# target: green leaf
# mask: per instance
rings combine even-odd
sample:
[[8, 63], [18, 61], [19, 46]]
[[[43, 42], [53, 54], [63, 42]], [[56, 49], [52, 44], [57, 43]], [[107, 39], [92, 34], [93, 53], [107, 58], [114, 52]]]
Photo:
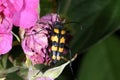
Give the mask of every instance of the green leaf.
[[37, 78], [37, 77], [41, 77], [43, 74], [41, 71], [32, 66], [29, 66], [28, 76], [28, 80], [33, 80]]
[[0, 80], [5, 80], [7, 78], [3, 77], [5, 78], [0, 78]]
[[18, 75], [16, 74], [18, 73], [10, 73], [9, 75], [8, 73], [5, 80], [25, 80], [23, 78]]
[[19, 67], [12, 67], [7, 69], [6, 68], [5, 73], [8, 73], [6, 74], [11, 73], [18, 71], [19, 69]]
[[10, 67], [12, 68], [5, 69], [1, 69], [0, 72], [0, 77], [5, 76], [7, 74], [13, 73], [19, 70], [19, 67]]
[[20, 39], [18, 35], [11, 31], [11, 32], [17, 40], [19, 43], [20, 41]]
[[0, 70], [3, 69], [2, 63], [0, 61]]
[[69, 63], [75, 59], [77, 55], [75, 55], [75, 57], [63, 64], [57, 67], [51, 68], [46, 71], [45, 72], [43, 75], [45, 77], [51, 77], [49, 78], [55, 79], [62, 73], [64, 69]]
[[4, 54], [6, 55], [3, 55], [2, 60], [2, 65], [4, 69], [7, 67], [7, 59], [8, 61], [7, 57], [8, 59], [8, 54]]
[[[71, 32], [73, 34], [73, 38], [71, 46], [72, 46], [72, 51], [78, 51], [80, 52], [85, 50], [91, 46], [92, 45], [101, 40], [102, 40], [113, 33], [117, 30], [120, 29], [120, 0], [60, 0], [59, 2], [61, 3], [60, 10], [61, 14], [66, 16], [66, 19], [70, 21], [76, 21], [81, 23], [79, 24], [71, 24], [67, 27], [70, 28], [72, 25]], [[81, 28], [82, 26], [82, 30]]]
[[120, 75], [119, 77], [120, 73], [120, 40], [119, 38], [115, 36], [112, 36], [110, 37], [101, 43], [94, 45], [85, 56], [85, 58], [83, 60], [82, 68], [80, 68], [78, 76], [77, 76], [79, 80], [120, 80]]
[[56, 79], [62, 72], [64, 69], [70, 62], [67, 62], [65, 63], [60, 66], [52, 68], [46, 71], [43, 76], [53, 78], [51, 79]]

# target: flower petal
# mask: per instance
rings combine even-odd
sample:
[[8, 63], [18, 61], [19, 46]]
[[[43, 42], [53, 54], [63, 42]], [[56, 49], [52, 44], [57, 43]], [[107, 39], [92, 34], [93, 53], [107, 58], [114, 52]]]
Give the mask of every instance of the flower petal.
[[7, 53], [12, 47], [12, 39], [13, 37], [11, 32], [12, 28], [12, 24], [10, 20], [5, 18], [6, 19], [3, 19], [2, 23], [0, 25], [0, 55], [3, 54]]
[[10, 10], [15, 11], [20, 11], [22, 9], [23, 5], [23, 0], [7, 0], [6, 3], [7, 1], [7, 6]]
[[0, 25], [0, 33], [9, 33], [12, 29], [12, 24], [10, 19], [4, 18], [6, 19], [3, 19], [2, 23]]
[[13, 21], [14, 25], [24, 28], [31, 28], [29, 27], [34, 26], [38, 18], [38, 14], [34, 12], [27, 10], [26, 10], [19, 12], [15, 13], [14, 18], [13, 16]]
[[[47, 37], [48, 31], [44, 28], [43, 30], [44, 25], [45, 26], [47, 25], [39, 24], [41, 25], [37, 24], [36, 25], [32, 27], [29, 29], [25, 29], [25, 36], [22, 41], [22, 47], [25, 53], [30, 59], [32, 61], [33, 65], [36, 64], [41, 64], [45, 62], [45, 61], [49, 61], [47, 60], [45, 60], [49, 58], [48, 55], [47, 49], [48, 47], [48, 35]], [[35, 33], [38, 32], [37, 34]]]
[[38, 19], [39, 14], [38, 13], [39, 0], [25, 0], [24, 3], [24, 5], [21, 11], [19, 11], [16, 13], [15, 14], [13, 18], [13, 21], [14, 25], [19, 26], [23, 28], [30, 28], [30, 27], [35, 25], [35, 24]]
[[7, 53], [10, 49], [11, 51], [12, 45], [12, 36], [13, 38], [12, 34], [8, 33], [9, 34], [0, 34], [0, 55], [3, 54]]

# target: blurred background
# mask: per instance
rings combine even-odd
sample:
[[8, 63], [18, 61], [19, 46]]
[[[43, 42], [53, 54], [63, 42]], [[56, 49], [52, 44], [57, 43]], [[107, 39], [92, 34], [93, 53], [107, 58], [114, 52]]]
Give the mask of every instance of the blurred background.
[[[70, 48], [72, 52], [72, 58], [77, 52], [78, 56], [76, 60], [72, 62], [72, 64], [73, 74], [71, 70], [69, 65], [63, 72], [56, 80], [120, 80], [120, 0], [58, 0], [59, 8], [59, 15], [67, 21], [69, 22], [71, 21], [80, 22], [78, 23], [72, 23], [64, 26], [71, 32], [73, 38], [72, 39], [70, 43]], [[25, 61], [23, 52], [19, 43], [19, 46], [18, 43], [14, 37], [13, 47], [14, 46], [9, 55], [11, 55], [8, 60], [12, 60], [7, 62], [7, 66], [6, 67], [6, 62], [3, 61], [6, 68], [12, 67], [13, 66], [12, 61], [14, 62], [14, 65], [19, 65], [19, 66], [23, 65], [20, 61]], [[58, 5], [56, 4], [56, 0], [41, 0], [40, 5], [40, 17], [53, 12], [56, 12], [58, 8]], [[13, 69], [3, 70], [8, 73], [7, 78], [6, 80], [23, 80], [20, 76], [23, 76], [25, 73], [26, 75], [26, 69], [21, 68], [20, 73], [19, 71], [20, 75], [19, 77], [16, 73], [18, 71], [17, 68], [11, 68]], [[18, 28], [14, 28], [13, 30], [15, 33], [18, 32]], [[69, 55], [70, 54], [66, 55], [69, 56]], [[15, 73], [11, 73], [12, 72], [13, 72]]]

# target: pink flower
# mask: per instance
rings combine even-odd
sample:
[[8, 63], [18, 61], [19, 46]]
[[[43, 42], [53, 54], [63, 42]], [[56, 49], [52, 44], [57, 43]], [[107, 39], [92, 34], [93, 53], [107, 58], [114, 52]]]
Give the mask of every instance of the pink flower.
[[41, 77], [36, 79], [37, 80], [55, 80], [47, 77]]
[[14, 16], [13, 17], [13, 21], [14, 25], [19, 26], [23, 28], [28, 28], [35, 25], [35, 24], [38, 19], [39, 14], [38, 14], [39, 0], [16, 0], [18, 1], [14, 0], [14, 2], [20, 1], [17, 3], [22, 2], [24, 2], [20, 5], [22, 5], [22, 7], [19, 11], [15, 12]]
[[[39, 3], [39, 0], [0, 0], [0, 54], [4, 54], [10, 50], [12, 46], [12, 33], [11, 35], [12, 26], [14, 25], [24, 28], [28, 28], [34, 25], [35, 25], [36, 22], [38, 18], [38, 11], [37, 11]], [[7, 43], [7, 47], [6, 45]]]
[[[22, 46], [24, 51], [28, 57], [32, 60], [33, 64], [40, 64], [46, 62], [46, 59], [49, 58], [47, 51], [48, 47], [48, 36], [49, 38], [48, 34], [47, 36], [48, 32], [47, 30], [44, 30], [45, 25], [46, 27], [50, 27], [48, 25], [38, 24], [36, 24], [36, 25], [29, 29], [26, 29], [25, 36], [25, 37], [22, 42]], [[38, 32], [40, 33], [35, 33]]]
[[30, 28], [25, 30], [25, 36], [23, 40], [22, 41], [22, 47], [27, 56], [30, 58], [33, 64], [37, 64], [48, 63], [51, 59], [49, 56], [49, 40], [50, 36], [49, 31], [50, 33], [51, 28], [49, 24], [52, 24], [55, 20], [56, 22], [56, 19], [57, 15], [55, 14], [50, 14], [48, 15], [47, 15], [41, 18], [36, 25]]
[[1, 34], [0, 32], [0, 55], [3, 54], [4, 54], [11, 50], [12, 46], [12, 35], [13, 34], [9, 33], [4, 34], [6, 33]]
[[32, 26], [36, 23], [37, 20], [39, 15], [38, 12], [39, 0], [1, 0], [0, 3], [0, 13], [3, 14], [3, 18], [5, 18], [5, 17], [10, 19], [10, 22], [15, 25], [23, 28], [28, 28]]
[[0, 15], [2, 15], [2, 19], [7, 18], [5, 19], [9, 19], [9, 22], [12, 23], [12, 21], [14, 14], [18, 11], [22, 9], [23, 4], [23, 0], [1, 0], [0, 3]]
[[[10, 9], [9, 11], [8, 6], [6, 9], [7, 3], [6, 5], [6, 0], [1, 0], [0, 3], [0, 55], [3, 54], [7, 53], [12, 47], [12, 36], [11, 32], [12, 28], [12, 23], [10, 13]], [[12, 12], [11, 13], [12, 15]]]
[[0, 55], [3, 54], [7, 53], [12, 47], [12, 37], [13, 37], [11, 33], [12, 25], [13, 24], [9, 23], [10, 22], [6, 19], [4, 19], [0, 25]]

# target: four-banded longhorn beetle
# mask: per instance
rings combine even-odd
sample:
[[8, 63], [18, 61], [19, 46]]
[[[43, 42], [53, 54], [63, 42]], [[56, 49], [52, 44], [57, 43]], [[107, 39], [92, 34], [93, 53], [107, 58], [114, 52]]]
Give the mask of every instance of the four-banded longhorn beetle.
[[53, 24], [49, 26], [52, 26], [53, 29], [52, 30], [51, 40], [50, 38], [51, 42], [51, 50], [53, 63], [55, 63], [61, 59], [60, 53], [61, 54], [62, 54], [64, 50], [64, 48], [66, 44], [65, 40], [66, 42], [66, 30], [64, 28], [64, 24], [63, 26], [64, 21], [62, 22], [63, 21], [59, 21], [55, 20], [57, 21], [53, 22]]

